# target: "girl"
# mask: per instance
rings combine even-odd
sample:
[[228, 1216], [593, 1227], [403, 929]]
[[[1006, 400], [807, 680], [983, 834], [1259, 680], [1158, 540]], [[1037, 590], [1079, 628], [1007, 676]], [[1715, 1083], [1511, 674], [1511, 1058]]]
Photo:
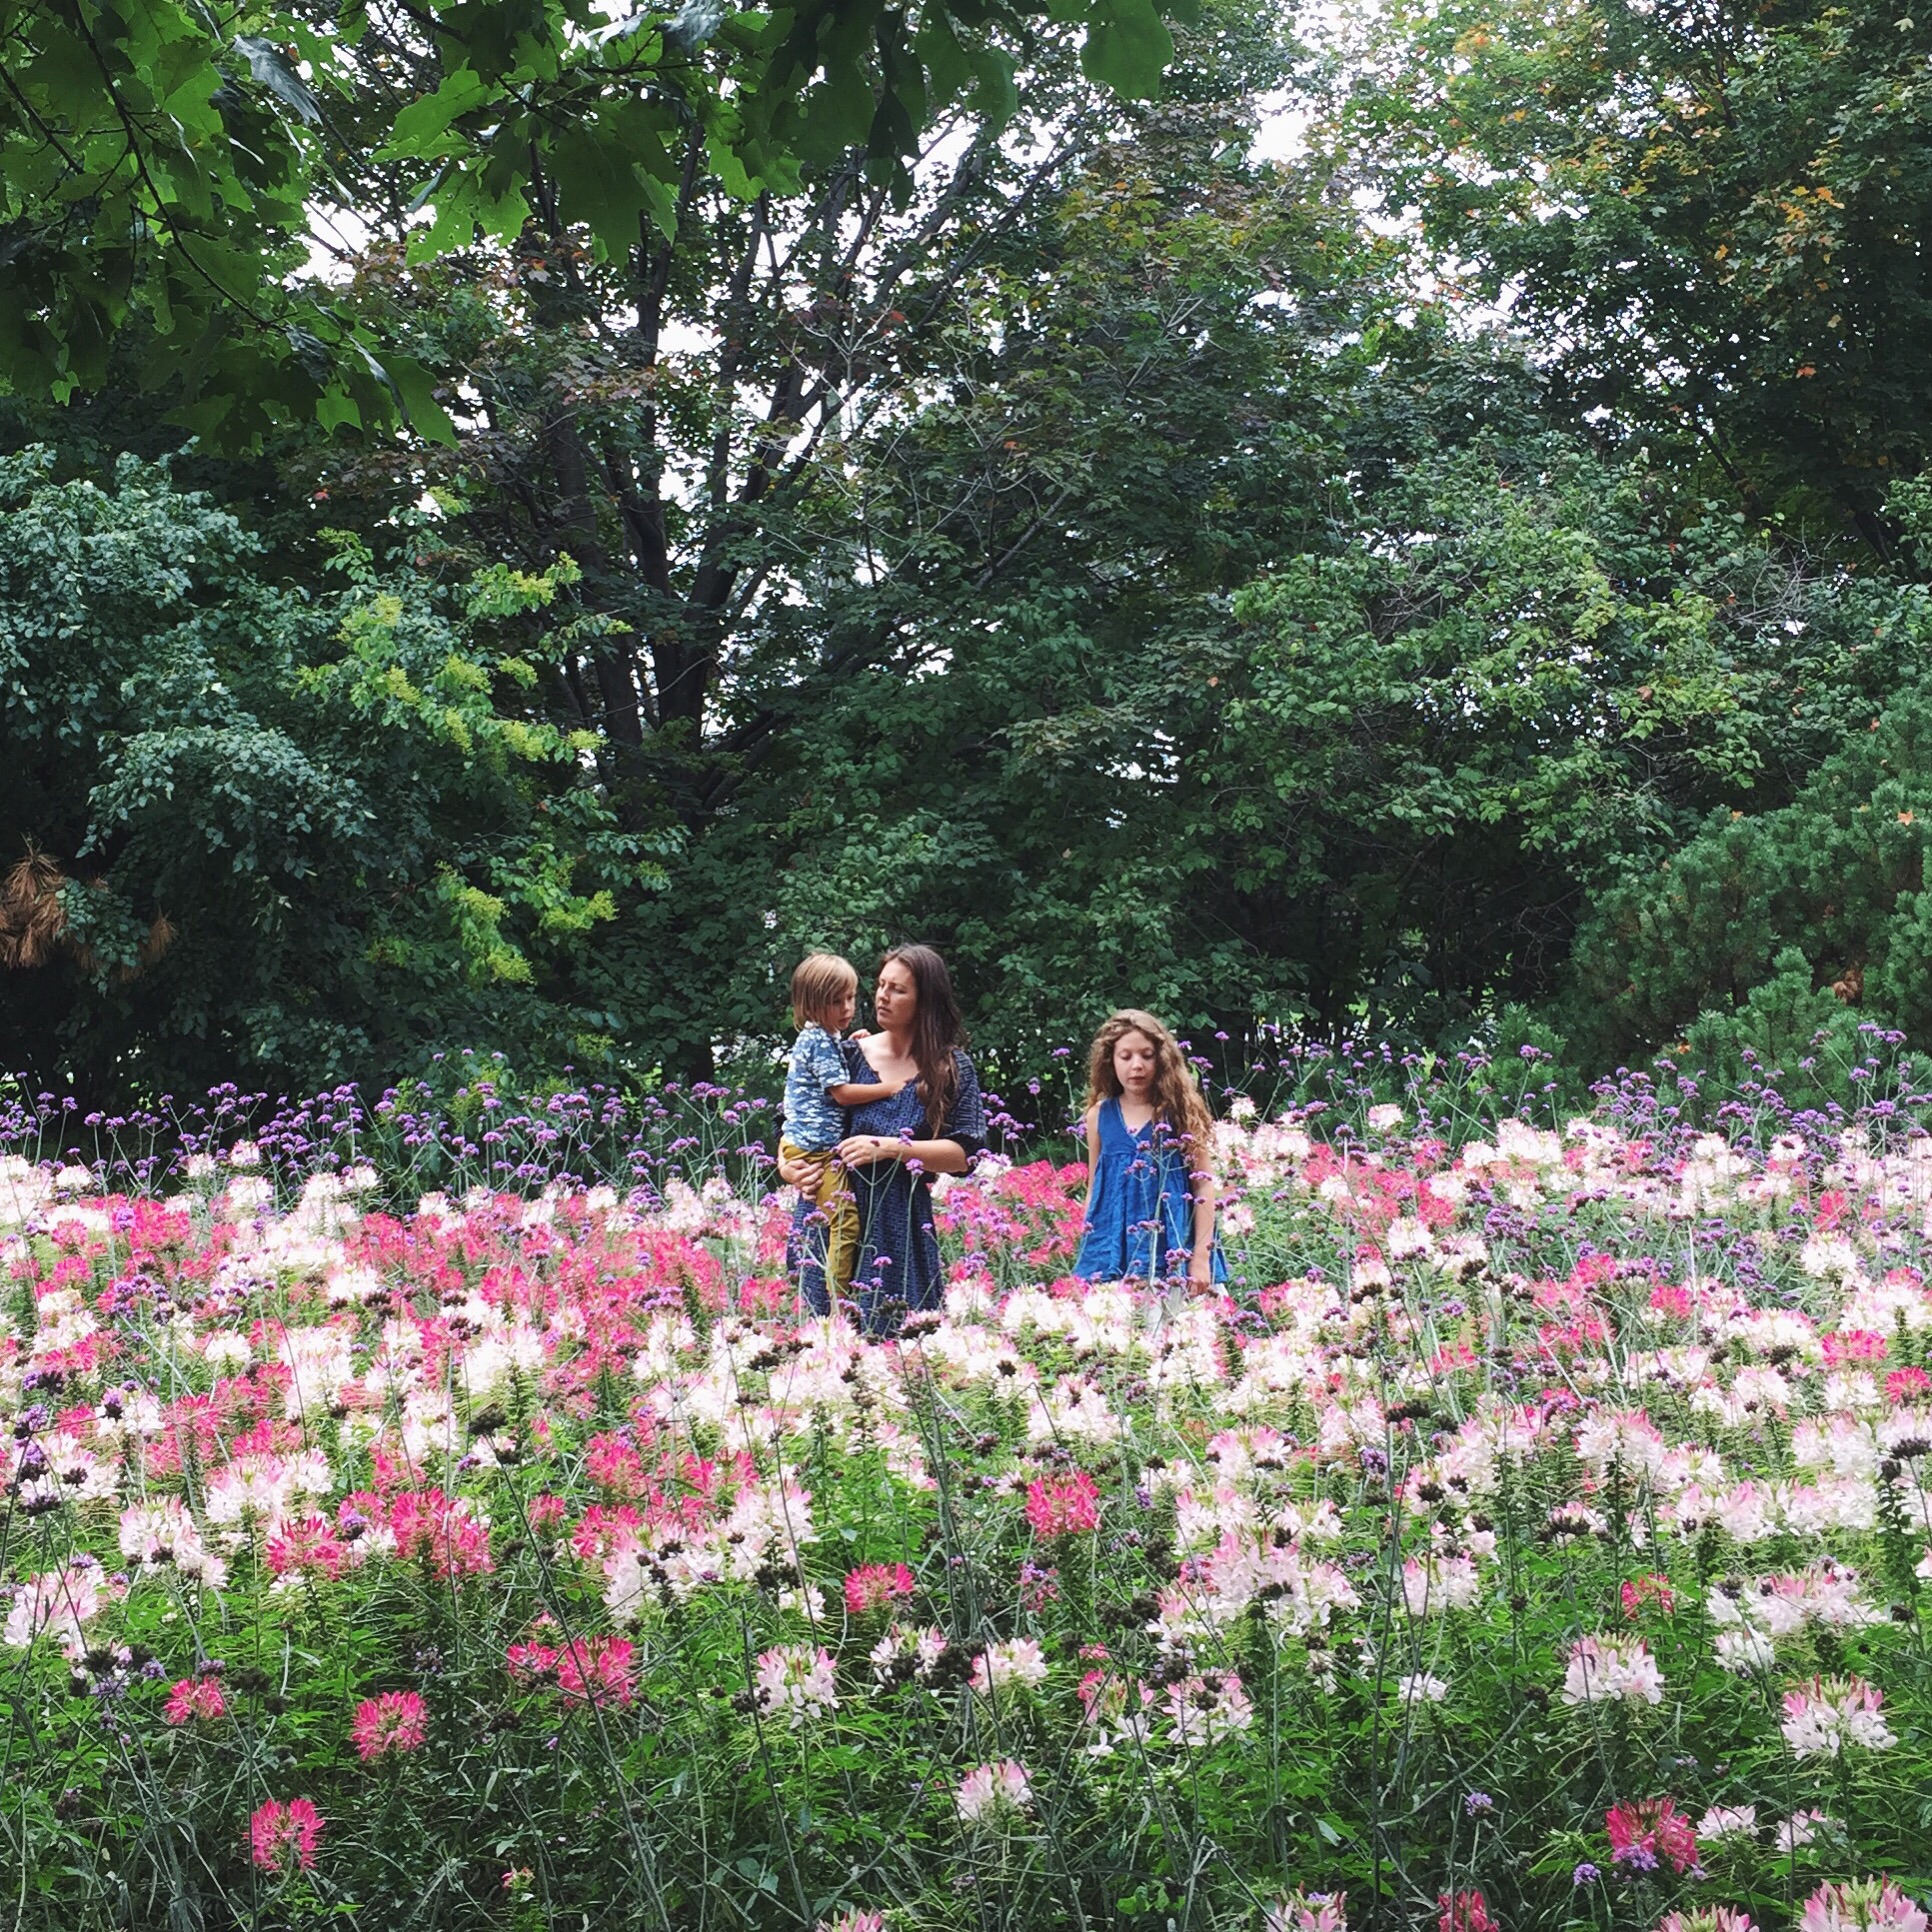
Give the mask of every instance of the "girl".
[[1085, 1121], [1090, 1178], [1083, 1242], [1073, 1272], [1091, 1281], [1162, 1277], [1185, 1272], [1190, 1287], [1226, 1280], [1225, 1263], [1215, 1239], [1216, 1187], [1211, 1168], [1212, 1121], [1197, 1080], [1173, 1037], [1153, 1015], [1132, 1009], [1115, 1012], [1104, 1024], [1091, 1047]]

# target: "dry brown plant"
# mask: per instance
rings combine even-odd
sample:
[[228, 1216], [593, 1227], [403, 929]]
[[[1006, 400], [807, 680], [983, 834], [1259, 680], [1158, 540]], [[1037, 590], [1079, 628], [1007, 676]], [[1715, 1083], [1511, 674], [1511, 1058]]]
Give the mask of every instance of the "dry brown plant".
[[[30, 844], [24, 856], [0, 878], [0, 969], [32, 969], [48, 964], [61, 948], [90, 976], [101, 971], [97, 951], [69, 936], [61, 894], [69, 879], [57, 861]], [[176, 935], [171, 921], [165, 913], [157, 915], [139, 946], [136, 961], [115, 967], [115, 977], [125, 982], [153, 965], [170, 949]], [[105, 890], [104, 881], [88, 880], [89, 889]]]
[[30, 845], [25, 855], [0, 880], [0, 967], [30, 969], [47, 963], [64, 934], [67, 920], [59, 895], [66, 878], [56, 861]]

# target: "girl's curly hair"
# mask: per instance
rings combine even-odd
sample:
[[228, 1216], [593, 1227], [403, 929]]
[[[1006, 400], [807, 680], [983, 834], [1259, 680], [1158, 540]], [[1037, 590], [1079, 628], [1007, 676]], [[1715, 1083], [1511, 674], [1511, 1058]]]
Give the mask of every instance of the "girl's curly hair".
[[1122, 1009], [1112, 1014], [1096, 1034], [1089, 1056], [1086, 1109], [1123, 1092], [1114, 1068], [1114, 1051], [1120, 1039], [1133, 1032], [1143, 1035], [1154, 1047], [1155, 1069], [1150, 1095], [1155, 1117], [1185, 1146], [1192, 1169], [1205, 1169], [1212, 1157], [1213, 1119], [1195, 1073], [1172, 1034], [1156, 1017], [1139, 1009]]

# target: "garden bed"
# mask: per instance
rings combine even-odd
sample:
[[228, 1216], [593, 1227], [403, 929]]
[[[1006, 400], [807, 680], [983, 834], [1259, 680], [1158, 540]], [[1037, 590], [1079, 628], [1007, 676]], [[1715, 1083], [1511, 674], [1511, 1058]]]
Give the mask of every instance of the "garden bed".
[[1848, 1131], [1743, 1153], [1722, 1140], [1637, 1141], [1600, 1118], [1555, 1132], [1512, 1121], [1453, 1152], [1382, 1111], [1368, 1136], [1327, 1141], [1301, 1118], [1225, 1126], [1231, 1290], [1216, 1299], [1069, 1280], [1083, 1170], [995, 1163], [943, 1190], [949, 1299], [891, 1341], [799, 1317], [782, 1274], [783, 1205], [724, 1186], [488, 1192], [379, 1210], [375, 1174], [349, 1166], [278, 1197], [240, 1148], [209, 1146], [168, 1195], [106, 1194], [86, 1168], [0, 1164], [1, 1401], [12, 1436], [4, 1554], [5, 1829], [17, 1924], [770, 1927], [1359, 1927], [1923, 1927], [1929, 1692], [1922, 1606], [1932, 1547], [1932, 1298], [1925, 1285], [1932, 1142]]

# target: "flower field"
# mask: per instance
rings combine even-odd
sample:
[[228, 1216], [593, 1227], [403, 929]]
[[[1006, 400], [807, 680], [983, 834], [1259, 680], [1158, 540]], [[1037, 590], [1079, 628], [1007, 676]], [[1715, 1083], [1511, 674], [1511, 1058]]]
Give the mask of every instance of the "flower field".
[[0, 1618], [7, 1910], [26, 1927], [303, 1925], [949, 1928], [1634, 1928], [1924, 1932], [1932, 1865], [1932, 1693], [1922, 1612], [1932, 1571], [1932, 1143], [1857, 1126], [1740, 1149], [1714, 1136], [1633, 1138], [1606, 1113], [1556, 1132], [1508, 1119], [1458, 1148], [1410, 1135], [1388, 1109], [1358, 1138], [1253, 1115], [1222, 1130], [1232, 1284], [1217, 1300], [1069, 1280], [1084, 1170], [991, 1162], [940, 1196], [952, 1284], [945, 1309], [885, 1341], [798, 1316], [783, 1275], [784, 1203], [710, 1185], [426, 1195], [406, 1213], [353, 1165], [277, 1189], [245, 1145], [210, 1149], [152, 1192], [104, 1193], [88, 1168], [0, 1161], [0, 1402], [9, 1454]]

